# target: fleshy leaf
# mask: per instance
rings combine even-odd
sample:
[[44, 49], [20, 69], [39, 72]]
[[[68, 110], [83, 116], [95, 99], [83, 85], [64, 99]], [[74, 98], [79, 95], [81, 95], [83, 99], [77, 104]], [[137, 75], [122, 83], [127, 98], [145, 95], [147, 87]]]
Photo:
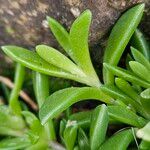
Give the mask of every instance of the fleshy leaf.
[[57, 116], [62, 112], [67, 109], [67, 108], [73, 104], [82, 100], [91, 99], [95, 99], [103, 101], [103, 102], [112, 104], [115, 101], [108, 96], [104, 94], [101, 90], [101, 89], [89, 87], [77, 88], [73, 87], [75, 88], [67, 88], [56, 92], [50, 96], [49, 96], [45, 102], [42, 106], [39, 113], [42, 124], [45, 124], [51, 117], [51, 119]]
[[59, 23], [54, 19], [50, 17], [47, 17], [47, 20], [49, 24], [51, 30], [57, 40], [62, 47], [68, 54], [71, 58], [72, 57], [70, 52], [71, 48], [69, 38], [69, 34], [61, 24]]
[[61, 69], [71, 73], [82, 77], [82, 76], [86, 76], [85, 75], [79, 67], [75, 64], [68, 58], [57, 50], [51, 47], [44, 45], [38, 45], [36, 48], [36, 50], [40, 57], [42, 58], [49, 63], [57, 67], [61, 68]]
[[136, 76], [132, 73], [126, 70], [119, 67], [114, 66], [104, 63], [105, 70], [106, 69], [107, 69], [113, 74], [126, 80], [141, 86], [147, 88], [149, 88], [150, 87], [150, 83], [147, 82]]
[[[131, 37], [138, 25], [142, 17], [144, 9], [144, 4], [139, 4], [125, 12], [118, 21], [112, 30], [112, 31], [109, 38], [105, 52], [104, 57], [104, 62], [105, 62], [112, 65], [117, 65], [121, 57], [123, 52]], [[107, 83], [114, 83], [114, 77], [110, 70], [105, 70], [106, 68], [103, 69], [103, 74], [104, 82]]]
[[127, 129], [129, 130], [125, 130], [118, 132], [111, 137], [107, 140], [106, 141], [99, 149], [100, 150], [125, 150], [127, 149], [129, 144], [134, 140], [134, 137], [131, 129]]
[[91, 150], [97, 150], [104, 141], [105, 139], [107, 129], [109, 120], [107, 107], [106, 105], [102, 105], [97, 107], [96, 108], [93, 113], [92, 116], [91, 124], [90, 129], [90, 142]]
[[89, 75], [92, 79], [93, 80], [99, 84], [99, 80], [96, 74], [91, 61], [89, 52], [88, 43], [89, 28], [91, 23], [91, 12], [88, 10], [87, 10], [81, 14], [74, 22], [70, 30], [70, 38], [71, 48], [73, 59], [79, 67], [81, 67], [84, 72]]
[[150, 72], [145, 66], [138, 62], [134, 61], [130, 61], [129, 63], [130, 67], [135, 74], [141, 78], [149, 82], [150, 82]]

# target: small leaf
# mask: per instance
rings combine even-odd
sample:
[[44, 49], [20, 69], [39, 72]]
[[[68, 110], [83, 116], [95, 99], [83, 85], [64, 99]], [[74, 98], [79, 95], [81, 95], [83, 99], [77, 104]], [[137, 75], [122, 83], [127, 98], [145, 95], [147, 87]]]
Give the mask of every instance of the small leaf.
[[108, 106], [109, 117], [112, 119], [116, 120], [123, 123], [131, 125], [131, 126], [140, 127], [144, 126], [146, 124], [146, 120], [144, 118], [140, 117], [127, 108], [126, 108], [122, 106]]
[[146, 141], [149, 141], [150, 143], [150, 122], [148, 122], [144, 127], [138, 130], [136, 136], [137, 134], [137, 137], [141, 138]]
[[93, 81], [95, 81], [99, 86], [99, 80], [96, 74], [91, 61], [89, 52], [88, 43], [89, 28], [91, 23], [91, 18], [92, 16], [90, 11], [88, 10], [86, 10], [75, 20], [71, 27], [70, 32], [70, 37], [71, 49], [73, 58], [72, 58], [76, 63], [80, 67], [81, 67], [83, 71], [91, 77]]
[[50, 17], [47, 17], [47, 20], [49, 24], [51, 30], [57, 40], [64, 50], [68, 53], [70, 57], [72, 57], [71, 54], [71, 48], [69, 40], [69, 34], [64, 28], [61, 24], [60, 24], [54, 19]]
[[149, 47], [147, 42], [144, 36], [140, 30], [138, 29], [137, 28], [131, 39], [131, 45], [137, 49], [149, 60], [150, 60], [150, 56]]
[[57, 116], [62, 112], [72, 105], [73, 104], [82, 100], [91, 99], [95, 99], [103, 101], [103, 102], [112, 104], [114, 101], [108, 96], [104, 94], [101, 90], [101, 89], [89, 87], [86, 87], [82, 88], [67, 88], [56, 92], [50, 96], [49, 96], [45, 102], [42, 106], [39, 113], [42, 124], [44, 124], [48, 121], [47, 120], [51, 118], [51, 119]]
[[96, 107], [96, 108], [93, 113], [92, 116], [91, 124], [90, 129], [90, 142], [91, 150], [97, 150], [104, 141], [105, 139], [107, 129], [109, 120], [107, 106], [103, 104], [103, 105]]
[[131, 98], [135, 100], [140, 103], [140, 96], [138, 94], [128, 82], [121, 78], [115, 78], [115, 82], [118, 88], [121, 90]]
[[104, 63], [105, 70], [106, 69], [110, 71], [111, 71], [111, 73], [126, 80], [141, 86], [147, 88], [149, 88], [150, 87], [150, 83], [149, 83], [145, 81], [140, 78], [137, 77], [132, 73], [119, 67], [114, 66]]
[[134, 61], [130, 61], [129, 64], [132, 70], [136, 75], [149, 82], [150, 82], [150, 75], [149, 77], [150, 73], [150, 72], [145, 66], [138, 62]]
[[51, 47], [44, 45], [38, 45], [37, 47], [36, 45], [36, 50], [40, 57], [47, 61], [49, 63], [59, 68], [61, 68], [61, 69], [76, 75], [78, 75], [82, 77], [82, 76], [86, 76], [85, 75], [79, 67], [75, 64], [68, 58], [57, 50]]
[[116, 133], [111, 137], [107, 140], [106, 141], [99, 149], [100, 150], [127, 150], [128, 146], [134, 139], [133, 134], [131, 129], [127, 129], [129, 130], [124, 130]]
[[79, 128], [78, 135], [78, 143], [80, 150], [90, 150], [90, 147], [88, 138], [85, 133], [84, 130], [81, 129], [83, 128]]
[[23, 149], [31, 145], [31, 144], [30, 140], [26, 137], [20, 137], [16, 138], [7, 138], [3, 140], [0, 141], [0, 150], [7, 150], [5, 149], [9, 150], [12, 150]]
[[149, 70], [150, 70], [150, 62], [149, 62], [147, 58], [146, 60], [146, 58], [142, 53], [135, 49], [136, 48], [131, 47], [131, 51], [133, 56], [136, 61], [142, 64]]
[[64, 140], [67, 150], [73, 150], [75, 143], [77, 135], [78, 126], [76, 124], [72, 124], [74, 125], [71, 125], [67, 127], [66, 128], [64, 131]]
[[[108, 41], [104, 56], [104, 62], [105, 62], [112, 65], [117, 65], [121, 57], [123, 52], [131, 37], [138, 25], [142, 17], [144, 9], [144, 4], [140, 4], [130, 9], [122, 15], [112, 30], [111, 34]], [[103, 72], [103, 76], [105, 83], [113, 83], [114, 81], [114, 77], [111, 71], [110, 70], [106, 70], [106, 68], [104, 68]]]
[[150, 99], [150, 88], [149, 88], [145, 90], [140, 94], [142, 98], [149, 99]]

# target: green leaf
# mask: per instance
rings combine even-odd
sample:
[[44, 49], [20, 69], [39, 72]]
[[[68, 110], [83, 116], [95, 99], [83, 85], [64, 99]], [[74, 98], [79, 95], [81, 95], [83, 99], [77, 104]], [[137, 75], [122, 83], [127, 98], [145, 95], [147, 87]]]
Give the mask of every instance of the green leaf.
[[77, 135], [78, 126], [75, 124], [77, 123], [69, 125], [67, 125], [69, 126], [65, 128], [64, 133], [64, 140], [67, 150], [73, 150], [74, 146], [76, 141]]
[[118, 88], [121, 90], [131, 98], [135, 100], [140, 103], [140, 97], [136, 91], [134, 89], [128, 82], [121, 78], [115, 78], [115, 82]]
[[71, 48], [69, 38], [69, 34], [64, 28], [61, 24], [60, 24], [54, 19], [50, 17], [47, 17], [47, 20], [49, 24], [51, 30], [57, 40], [64, 50], [68, 53], [71, 58], [72, 58]]
[[30, 140], [26, 137], [19, 137], [17, 138], [7, 138], [5, 139], [0, 141], [0, 150], [12, 150], [23, 149], [31, 145], [31, 144]]
[[146, 141], [149, 141], [150, 143], [150, 122], [148, 122], [145, 126], [137, 131], [137, 134], [136, 132], [137, 137], [141, 138]]
[[97, 83], [98, 87], [100, 85], [99, 80], [96, 74], [91, 61], [89, 52], [88, 43], [89, 28], [91, 23], [91, 18], [92, 16], [90, 11], [88, 10], [86, 10], [75, 20], [71, 27], [70, 32], [70, 37], [71, 49], [73, 58], [72, 58], [76, 63], [80, 67], [81, 67], [83, 71], [91, 77], [91, 80], [93, 80], [93, 82]]
[[47, 120], [51, 118], [51, 119], [59, 115], [59, 114], [65, 110], [73, 104], [82, 100], [91, 99], [95, 99], [103, 101], [103, 102], [112, 104], [115, 101], [108, 96], [104, 94], [101, 90], [101, 89], [89, 87], [77, 88], [73, 87], [75, 88], [67, 88], [56, 92], [50, 96], [49, 96], [45, 102], [42, 106], [39, 113], [40, 118], [42, 122], [42, 124], [44, 124], [48, 121]]
[[150, 99], [150, 88], [149, 88], [145, 90], [140, 94], [142, 98], [149, 99]]
[[150, 56], [149, 47], [147, 42], [144, 36], [140, 30], [138, 29], [137, 28], [131, 39], [131, 45], [137, 49], [149, 60], [150, 60]]
[[132, 70], [136, 75], [149, 82], [150, 82], [150, 72], [145, 66], [138, 62], [134, 61], [130, 61], [129, 64]]
[[109, 120], [107, 107], [106, 105], [102, 105], [97, 107], [96, 108], [93, 113], [92, 116], [91, 124], [90, 129], [90, 142], [91, 150], [97, 150], [104, 141], [105, 139], [107, 129]]
[[112, 119], [116, 120], [123, 123], [128, 124], [132, 126], [138, 127], [142, 127], [146, 124], [146, 120], [144, 118], [140, 117], [127, 108], [126, 108], [122, 106], [108, 106], [109, 117]]
[[141, 141], [139, 148], [140, 146], [140, 150], [150, 150], [150, 142], [142, 140], [142, 143]]
[[64, 132], [67, 122], [65, 119], [62, 119], [60, 122], [59, 131], [59, 135], [61, 139], [61, 141], [64, 145], [63, 131]]
[[131, 129], [127, 129], [129, 130], [124, 130], [116, 133], [111, 137], [107, 140], [106, 141], [99, 149], [100, 150], [127, 150], [128, 146], [134, 139], [133, 134]]
[[79, 128], [78, 135], [78, 143], [80, 150], [90, 150], [90, 147], [88, 138], [85, 133], [84, 130], [81, 129], [83, 128]]
[[119, 67], [114, 66], [104, 63], [104, 65], [105, 69], [109, 70], [111, 73], [126, 80], [141, 86], [147, 88], [149, 88], [150, 87], [150, 83], [147, 82], [136, 76], [132, 73]]
[[61, 68], [61, 69], [71, 73], [75, 75], [81, 76], [82, 77], [86, 76], [79, 67], [75, 64], [68, 58], [57, 50], [51, 47], [44, 45], [38, 45], [37, 47], [36, 45], [36, 50], [40, 57], [47, 61], [49, 63], [59, 68]]
[[[144, 4], [139, 4], [125, 12], [118, 21], [112, 30], [112, 31], [109, 38], [106, 49], [105, 48], [104, 61], [105, 62], [112, 65], [117, 65], [121, 57], [123, 52], [131, 37], [138, 25], [142, 17], [144, 9]], [[104, 82], [107, 83], [114, 83], [114, 77], [110, 70], [105, 70], [106, 68], [103, 69], [103, 74]]]
[[133, 56], [136, 61], [142, 64], [146, 67], [147, 67], [148, 70], [150, 70], [150, 64], [148, 60], [147, 58], [146, 60], [146, 58], [142, 53], [135, 49], [136, 48], [131, 47], [131, 51]]

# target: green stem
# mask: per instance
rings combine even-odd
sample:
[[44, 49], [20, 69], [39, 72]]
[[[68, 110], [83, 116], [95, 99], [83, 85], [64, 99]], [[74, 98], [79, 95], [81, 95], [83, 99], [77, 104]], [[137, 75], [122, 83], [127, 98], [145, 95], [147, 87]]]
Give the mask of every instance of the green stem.
[[17, 62], [16, 68], [14, 82], [14, 87], [10, 95], [9, 104], [9, 106], [11, 110], [14, 114], [19, 115], [21, 114], [21, 107], [19, 102], [18, 99], [20, 91], [21, 90], [24, 79], [25, 73], [25, 67], [18, 63]]
[[[34, 88], [37, 100], [39, 107], [41, 107], [46, 98], [49, 96], [49, 77], [43, 74], [37, 72], [32, 75], [34, 75], [33, 78]], [[53, 121], [51, 120], [49, 120], [44, 126], [46, 132], [49, 139], [50, 140], [54, 140], [56, 139], [54, 125], [53, 126]]]

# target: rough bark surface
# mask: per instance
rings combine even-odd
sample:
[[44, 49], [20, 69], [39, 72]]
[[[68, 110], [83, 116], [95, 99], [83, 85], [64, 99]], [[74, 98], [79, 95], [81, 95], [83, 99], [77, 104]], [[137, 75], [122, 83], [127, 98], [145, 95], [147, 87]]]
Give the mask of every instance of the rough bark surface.
[[62, 24], [69, 30], [70, 26], [77, 16], [78, 17], [80, 13], [86, 9], [90, 9], [92, 11], [93, 17], [92, 23], [90, 31], [90, 37], [89, 39], [90, 45], [94, 45], [98, 43], [104, 44], [108, 32], [119, 17], [121, 13], [136, 4], [141, 2], [145, 2], [147, 7], [145, 16], [142, 25], [142, 29], [150, 36], [150, 27], [149, 29], [150, 21], [150, 0], [18, 0], [0, 0], [1, 3], [0, 8], [0, 45], [10, 44], [21, 45], [19, 46], [29, 47], [33, 48], [35, 45], [43, 43], [56, 47], [59, 46], [52, 34], [45, 19], [47, 15], [52, 17], [59, 21]]

